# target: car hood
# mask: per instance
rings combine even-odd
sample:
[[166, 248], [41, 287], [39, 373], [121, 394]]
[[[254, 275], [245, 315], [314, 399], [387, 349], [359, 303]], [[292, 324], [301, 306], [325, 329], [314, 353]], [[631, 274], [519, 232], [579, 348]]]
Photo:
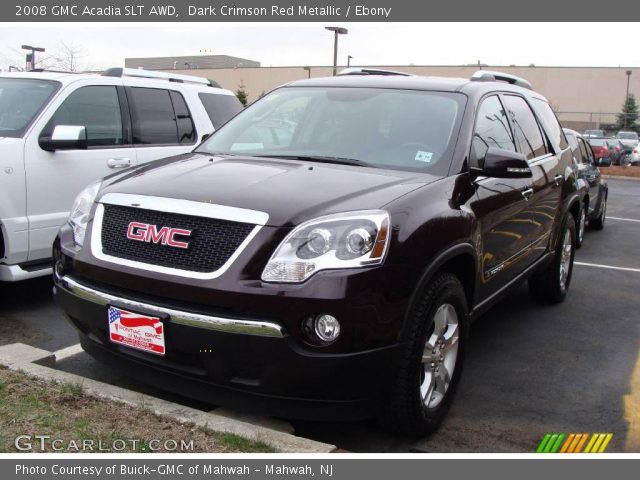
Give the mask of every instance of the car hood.
[[165, 197], [217, 204], [266, 212], [269, 216], [268, 224], [274, 226], [292, 226], [314, 217], [344, 211], [381, 208], [395, 199], [439, 178], [431, 175], [365, 167], [254, 157], [222, 157], [193, 153], [157, 161], [106, 179], [100, 196], [112, 192]]
[[629, 139], [619, 139], [620, 143], [621, 143], [625, 146], [631, 147], [635, 147], [638, 143], [638, 141], [637, 140]]

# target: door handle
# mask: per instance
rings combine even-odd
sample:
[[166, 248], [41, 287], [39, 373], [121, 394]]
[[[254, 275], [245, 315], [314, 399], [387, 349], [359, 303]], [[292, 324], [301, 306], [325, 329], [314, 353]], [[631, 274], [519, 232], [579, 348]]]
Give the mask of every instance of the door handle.
[[525, 189], [521, 192], [524, 199], [528, 201], [531, 196], [534, 192], [533, 188], [531, 187]]
[[107, 161], [107, 166], [112, 169], [126, 168], [127, 167], [131, 166], [131, 160], [128, 158], [113, 158], [108, 160]]
[[557, 186], [558, 186], [562, 183], [564, 176], [560, 174], [559, 174], [554, 177], [554, 181], [556, 185]]

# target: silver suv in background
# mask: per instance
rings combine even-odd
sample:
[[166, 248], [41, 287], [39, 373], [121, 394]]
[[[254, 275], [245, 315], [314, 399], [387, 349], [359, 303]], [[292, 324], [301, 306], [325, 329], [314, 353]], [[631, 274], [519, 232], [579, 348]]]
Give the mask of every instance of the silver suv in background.
[[205, 138], [242, 109], [242, 105], [231, 91], [223, 89], [214, 81], [199, 77], [132, 69], [115, 68], [105, 71], [102, 75], [49, 72], [7, 73], [0, 74], [0, 281], [14, 281], [49, 274], [52, 243], [59, 229], [67, 220], [76, 194], [89, 183], [117, 171], [169, 156], [188, 153]]

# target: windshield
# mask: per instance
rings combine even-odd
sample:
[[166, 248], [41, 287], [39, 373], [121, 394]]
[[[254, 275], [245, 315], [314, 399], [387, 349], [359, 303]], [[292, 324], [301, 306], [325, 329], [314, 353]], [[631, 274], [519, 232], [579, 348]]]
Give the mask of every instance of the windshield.
[[58, 82], [45, 80], [13, 78], [0, 78], [0, 137], [21, 137], [29, 126], [36, 115], [43, 107], [59, 86]]
[[438, 175], [447, 174], [466, 99], [465, 95], [454, 93], [364, 88], [286, 87], [272, 92], [242, 112], [214, 134], [197, 151], [215, 154], [288, 158], [356, 164], [373, 167], [427, 172]]
[[634, 140], [638, 140], [638, 134], [634, 132], [619, 132], [617, 136], [617, 138], [622, 139]]
[[589, 139], [589, 143], [593, 146], [602, 146], [606, 144], [606, 141], [603, 139]]

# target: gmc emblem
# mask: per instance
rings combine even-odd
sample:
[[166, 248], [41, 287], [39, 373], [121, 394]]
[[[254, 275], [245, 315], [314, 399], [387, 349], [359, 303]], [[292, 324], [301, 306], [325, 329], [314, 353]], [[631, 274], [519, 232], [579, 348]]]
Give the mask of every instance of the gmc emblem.
[[181, 241], [176, 239], [177, 236], [188, 237], [192, 234], [191, 230], [172, 228], [164, 226], [159, 228], [155, 225], [137, 222], [130, 222], [127, 231], [127, 238], [131, 240], [140, 241], [173, 247], [187, 249], [189, 246], [189, 242]]

